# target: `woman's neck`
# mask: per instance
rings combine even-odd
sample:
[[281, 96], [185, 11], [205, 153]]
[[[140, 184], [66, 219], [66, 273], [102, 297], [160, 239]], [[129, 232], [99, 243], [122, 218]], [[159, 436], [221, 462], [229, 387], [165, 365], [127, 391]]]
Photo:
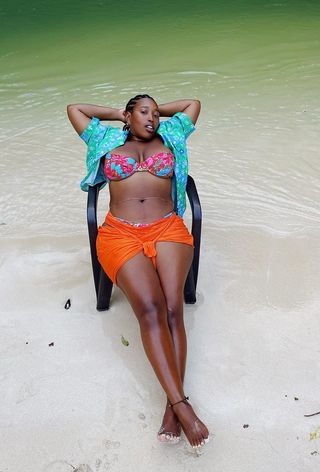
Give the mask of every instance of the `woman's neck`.
[[127, 138], [128, 141], [146, 142], [150, 141], [150, 139], [148, 139], [140, 138], [134, 135], [130, 132]]

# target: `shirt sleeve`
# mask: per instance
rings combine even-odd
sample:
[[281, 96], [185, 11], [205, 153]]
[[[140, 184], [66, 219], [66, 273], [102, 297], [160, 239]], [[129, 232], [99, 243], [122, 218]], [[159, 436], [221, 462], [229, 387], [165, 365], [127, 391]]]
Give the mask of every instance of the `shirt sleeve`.
[[180, 136], [182, 134], [186, 140], [190, 135], [196, 128], [188, 115], [182, 112], [178, 112], [170, 118], [160, 123], [161, 128], [174, 134], [178, 132]]
[[91, 121], [89, 122], [87, 126], [84, 130], [80, 135], [80, 138], [87, 144], [89, 144], [89, 141], [94, 140], [95, 144], [99, 144], [104, 137], [108, 127], [101, 125], [100, 120], [96, 117], [92, 117]]

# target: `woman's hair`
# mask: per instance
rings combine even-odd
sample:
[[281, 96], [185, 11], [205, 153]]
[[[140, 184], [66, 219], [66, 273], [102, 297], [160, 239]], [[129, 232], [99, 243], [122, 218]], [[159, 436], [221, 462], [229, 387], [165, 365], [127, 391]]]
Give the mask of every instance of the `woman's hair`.
[[[153, 97], [152, 97], [147, 94], [140, 94], [133, 97], [131, 98], [126, 105], [125, 110], [125, 111], [130, 112], [132, 112], [134, 107], [139, 100], [145, 98], [151, 99], [152, 100], [156, 103]], [[129, 130], [129, 125], [125, 124], [123, 128], [123, 130]]]

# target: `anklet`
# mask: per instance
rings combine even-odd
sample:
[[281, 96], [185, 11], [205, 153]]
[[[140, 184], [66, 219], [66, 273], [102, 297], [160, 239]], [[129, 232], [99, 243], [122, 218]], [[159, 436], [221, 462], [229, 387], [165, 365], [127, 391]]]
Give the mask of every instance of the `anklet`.
[[181, 402], [185, 402], [184, 403], [188, 400], [189, 400], [189, 397], [186, 397], [185, 395], [184, 399], [183, 399], [172, 404], [169, 402], [169, 407], [171, 407], [171, 408], [177, 404]]

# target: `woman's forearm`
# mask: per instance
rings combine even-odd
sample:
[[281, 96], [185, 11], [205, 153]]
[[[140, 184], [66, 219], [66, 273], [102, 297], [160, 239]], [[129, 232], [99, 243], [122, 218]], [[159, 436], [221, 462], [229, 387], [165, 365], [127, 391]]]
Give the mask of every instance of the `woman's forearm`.
[[67, 107], [72, 107], [78, 110], [89, 118], [96, 117], [101, 120], [124, 121], [124, 117], [123, 112], [119, 109], [109, 107], [105, 107], [92, 104], [71, 104]]
[[179, 100], [163, 104], [158, 105], [160, 113], [161, 116], [166, 117], [170, 117], [174, 115], [175, 113], [180, 112], [184, 112], [191, 108], [199, 108], [199, 112], [200, 110], [200, 103], [198, 100], [184, 99], [183, 100]]
[[186, 113], [195, 125], [198, 118], [201, 108], [201, 104], [199, 100], [183, 99], [185, 100], [180, 100], [160, 105], [159, 106], [160, 115], [166, 117], [172, 117], [175, 113], [180, 112]]
[[123, 110], [107, 107], [100, 106], [91, 104], [69, 104], [67, 107], [67, 114], [70, 121], [72, 125], [76, 131], [79, 135], [83, 132], [89, 123], [92, 118], [95, 117], [101, 120], [108, 120], [115, 121], [113, 120], [125, 121], [124, 117]]

